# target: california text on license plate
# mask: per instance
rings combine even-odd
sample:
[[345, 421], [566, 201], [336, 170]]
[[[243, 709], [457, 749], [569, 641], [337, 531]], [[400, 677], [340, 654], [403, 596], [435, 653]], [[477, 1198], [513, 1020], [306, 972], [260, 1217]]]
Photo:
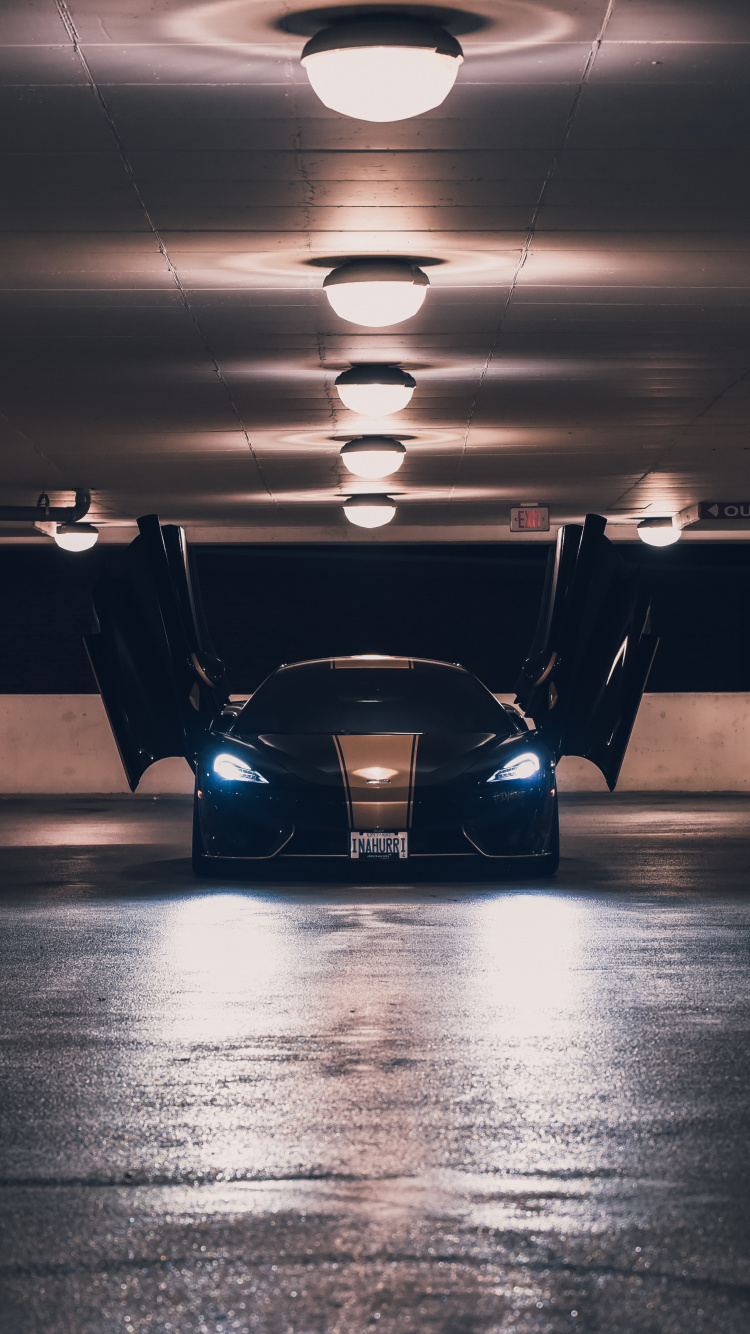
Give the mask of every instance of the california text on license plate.
[[389, 831], [366, 831], [362, 832], [352, 831], [350, 835], [350, 843], [349, 854], [351, 859], [368, 860], [387, 860], [406, 859], [408, 855], [408, 833], [404, 831], [393, 832]]

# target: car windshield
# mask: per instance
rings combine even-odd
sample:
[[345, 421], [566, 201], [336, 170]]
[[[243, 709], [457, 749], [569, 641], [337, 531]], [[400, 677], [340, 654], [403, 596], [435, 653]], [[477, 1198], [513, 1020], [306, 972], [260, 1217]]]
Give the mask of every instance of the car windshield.
[[341, 670], [326, 662], [281, 669], [265, 681], [248, 701], [231, 730], [239, 739], [265, 734], [366, 733], [419, 733], [452, 732], [493, 733], [503, 738], [513, 731], [505, 712], [491, 693], [470, 673], [437, 664], [416, 663], [410, 668], [369, 667]]

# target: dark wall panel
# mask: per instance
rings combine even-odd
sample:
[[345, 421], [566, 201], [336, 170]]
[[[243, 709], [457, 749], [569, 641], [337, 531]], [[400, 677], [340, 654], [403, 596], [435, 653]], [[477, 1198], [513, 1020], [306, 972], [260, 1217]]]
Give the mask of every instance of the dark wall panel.
[[201, 549], [195, 554], [206, 611], [218, 654], [230, 665], [232, 690], [248, 689], [281, 662], [339, 654], [379, 652], [463, 662], [495, 689], [511, 689], [522, 656], [533, 635], [545, 568], [546, 550], [480, 547], [371, 548], [353, 549], [317, 547], [305, 549]]
[[89, 693], [96, 689], [82, 642], [82, 635], [91, 628], [91, 590], [97, 574], [110, 554], [105, 548], [74, 554], [62, 551], [51, 543], [34, 550], [9, 546], [0, 548], [0, 607], [2, 630], [0, 637], [0, 693]]
[[[358, 547], [194, 547], [193, 557], [216, 650], [227, 662], [232, 693], [251, 689], [280, 662], [339, 653], [386, 652], [459, 661], [476, 672], [492, 689], [509, 692], [534, 630], [547, 552], [546, 545], [481, 545]], [[642, 568], [652, 587], [655, 630], [663, 637], [648, 689], [658, 691], [750, 691], [750, 632], [745, 611], [750, 591], [750, 544], [684, 544], [659, 552], [634, 544], [620, 548], [625, 559]], [[96, 689], [80, 639], [90, 625], [91, 588], [103, 567], [117, 569], [123, 550], [106, 546], [75, 557], [50, 545], [38, 548], [0, 547], [0, 607], [2, 611], [0, 693], [87, 693]]]

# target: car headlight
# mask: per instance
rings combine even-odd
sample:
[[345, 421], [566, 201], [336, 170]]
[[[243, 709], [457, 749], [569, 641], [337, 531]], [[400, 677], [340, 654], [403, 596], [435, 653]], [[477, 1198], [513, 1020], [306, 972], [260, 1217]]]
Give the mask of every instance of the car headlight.
[[213, 771], [220, 777], [226, 780], [267, 784], [268, 780], [256, 770], [242, 760], [228, 753], [223, 753], [216, 756], [213, 763]]
[[541, 771], [541, 763], [539, 757], [534, 752], [523, 752], [507, 762], [500, 768], [493, 773], [487, 781], [491, 782], [531, 778]]

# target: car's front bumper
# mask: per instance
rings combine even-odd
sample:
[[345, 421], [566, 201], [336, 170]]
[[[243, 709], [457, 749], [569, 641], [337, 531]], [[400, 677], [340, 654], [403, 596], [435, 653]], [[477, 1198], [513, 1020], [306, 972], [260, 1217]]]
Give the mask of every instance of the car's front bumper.
[[[328, 789], [312, 789], [311, 793], [289, 799], [260, 786], [236, 784], [231, 790], [203, 790], [197, 805], [205, 856], [220, 858], [266, 860], [282, 857], [349, 858], [349, 826], [344, 802]], [[554, 817], [555, 792], [548, 780], [531, 785], [507, 784], [499, 791], [451, 792], [445, 789], [429, 789], [415, 799], [409, 836], [409, 858], [426, 858], [463, 856], [473, 858], [506, 858], [544, 856], [549, 847]]]

